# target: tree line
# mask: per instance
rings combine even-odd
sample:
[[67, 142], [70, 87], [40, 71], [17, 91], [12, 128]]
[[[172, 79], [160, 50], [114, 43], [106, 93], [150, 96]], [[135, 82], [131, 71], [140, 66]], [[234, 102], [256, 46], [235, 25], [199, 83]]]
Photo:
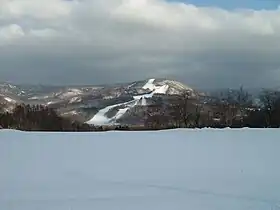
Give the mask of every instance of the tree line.
[[0, 113], [0, 126], [5, 129], [14, 129], [28, 131], [63, 131], [67, 132], [74, 131], [89, 131], [97, 129], [91, 126], [74, 121], [68, 118], [64, 118], [58, 115], [54, 109], [41, 105], [34, 105], [30, 106], [30, 105], [21, 104], [16, 106], [12, 112]]
[[165, 104], [159, 96], [158, 102], [145, 108], [142, 121], [145, 123], [141, 126], [134, 126], [128, 125], [105, 127], [100, 126], [98, 127], [75, 121], [71, 119], [60, 116], [54, 109], [41, 105], [29, 105], [21, 104], [16, 106], [13, 112], [0, 113], [0, 128], [13, 129], [29, 131], [61, 131], [65, 132], [76, 131], [95, 131], [118, 130], [153, 130], [173, 128], [201, 128], [206, 127], [219, 128], [223, 128], [227, 127], [236, 128], [248, 127], [253, 128], [280, 128], [280, 91], [266, 90], [262, 91], [256, 103], [252, 96], [241, 87], [239, 90], [231, 90], [222, 93], [216, 97], [207, 97], [200, 99], [192, 96], [190, 92], [185, 92], [179, 95], [170, 96]]
[[165, 107], [155, 106], [149, 107], [146, 116], [145, 127], [150, 128], [201, 128], [205, 127], [218, 128], [223, 128], [227, 127], [236, 128], [241, 128], [245, 127], [254, 128], [280, 128], [280, 92], [272, 90], [263, 90], [257, 98], [257, 103], [250, 94], [241, 87], [239, 90], [229, 90], [220, 94], [218, 97], [205, 97], [205, 100], [197, 99], [191, 96], [191, 92], [185, 92], [182, 94], [171, 98]]

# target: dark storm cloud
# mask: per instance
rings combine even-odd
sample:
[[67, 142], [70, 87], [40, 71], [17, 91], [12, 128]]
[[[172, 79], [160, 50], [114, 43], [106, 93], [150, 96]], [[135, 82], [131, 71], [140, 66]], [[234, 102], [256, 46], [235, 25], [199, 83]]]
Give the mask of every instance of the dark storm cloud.
[[[65, 1], [51, 0], [48, 4], [43, 1], [33, 0], [22, 1], [18, 0], [12, 1], [4, 0], [0, 10], [0, 60], [1, 66], [0, 73], [1, 81], [6, 80], [18, 83], [69, 84], [99, 84], [130, 81], [155, 77], [162, 77], [180, 80], [193, 87], [236, 87], [242, 84], [247, 87], [270, 86], [277, 86], [280, 81], [280, 48], [279, 44], [280, 32], [280, 11], [255, 11], [251, 10], [241, 11], [229, 11], [217, 8], [201, 8], [191, 5], [166, 2], [162, 0], [123, 0]], [[41, 4], [46, 4], [43, 11]]]

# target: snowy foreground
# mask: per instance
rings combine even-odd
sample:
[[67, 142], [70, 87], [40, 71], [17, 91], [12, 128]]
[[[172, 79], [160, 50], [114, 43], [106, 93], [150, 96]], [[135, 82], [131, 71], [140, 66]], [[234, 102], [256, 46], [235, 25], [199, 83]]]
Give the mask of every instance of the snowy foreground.
[[154, 132], [143, 132], [73, 133], [66, 134], [26, 133], [11, 131], [0, 131], [0, 210], [178, 210], [273, 210], [280, 209], [280, 135], [280, 130], [227, 130], [181, 130]]

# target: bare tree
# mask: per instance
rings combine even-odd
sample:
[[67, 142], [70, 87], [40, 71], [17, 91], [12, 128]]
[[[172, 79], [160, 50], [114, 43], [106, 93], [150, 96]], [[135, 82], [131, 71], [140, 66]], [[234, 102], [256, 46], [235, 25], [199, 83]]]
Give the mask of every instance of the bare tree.
[[243, 124], [243, 119], [246, 114], [248, 109], [246, 108], [251, 107], [252, 107], [253, 102], [252, 101], [252, 97], [248, 92], [244, 90], [243, 86], [242, 86], [238, 89], [232, 89], [234, 90], [229, 89], [225, 92], [221, 93], [221, 101], [219, 105], [219, 111], [221, 116], [222, 122], [223, 122], [225, 126], [229, 126], [230, 127], [234, 125], [232, 124], [238, 124], [238, 126], [242, 126]]
[[195, 109], [194, 120], [194, 127], [199, 127], [200, 125], [200, 120], [201, 116], [202, 106], [197, 104]]
[[180, 110], [179, 112], [180, 108], [180, 104], [176, 102], [178, 101], [176, 99], [175, 104], [173, 99], [171, 103], [170, 101], [169, 115], [171, 116], [171, 120], [174, 127], [178, 128], [181, 127], [181, 119]]
[[167, 127], [168, 125], [169, 120], [167, 114], [166, 115], [167, 110], [164, 106], [160, 105], [151, 105], [147, 108], [145, 116], [145, 127], [153, 129], [159, 129]]
[[171, 103], [170, 101], [171, 106], [171, 110], [170, 114], [177, 128], [178, 127], [189, 127], [191, 123], [191, 118], [194, 113], [194, 107], [195, 107], [192, 101], [191, 94], [191, 92], [189, 91], [185, 91], [180, 95], [179, 95], [172, 99]]
[[279, 91], [269, 90], [263, 90], [262, 94], [260, 96], [260, 100], [265, 116], [266, 127], [269, 127], [276, 126], [276, 124], [279, 124], [278, 113], [279, 115], [280, 97], [280, 93]]

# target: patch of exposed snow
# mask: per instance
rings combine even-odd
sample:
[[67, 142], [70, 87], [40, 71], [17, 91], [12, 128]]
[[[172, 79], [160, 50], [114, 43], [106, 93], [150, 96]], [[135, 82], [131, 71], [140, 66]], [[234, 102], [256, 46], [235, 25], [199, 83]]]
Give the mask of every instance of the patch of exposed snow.
[[129, 89], [135, 85], [137, 83], [134, 83], [129, 85], [128, 84], [127, 89]]
[[4, 110], [3, 108], [4, 112], [9, 112], [7, 113], [11, 112], [12, 108], [4, 108]]
[[[133, 107], [137, 104], [139, 100], [133, 100], [131, 101], [114, 105], [111, 105], [102, 109], [96, 114], [94, 116], [92, 119], [86, 122], [87, 124], [100, 125], [106, 125], [113, 124], [125, 114], [129, 109]], [[116, 107], [118, 107], [119, 106], [125, 106], [125, 108], [120, 108], [116, 114], [116, 115], [110, 118], [109, 118], [106, 116], [107, 112]]]
[[168, 85], [165, 85], [161, 86], [154, 86], [155, 89], [150, 93], [140, 95], [134, 96], [133, 97], [134, 99], [139, 100], [142, 98], [151, 98], [155, 95], [153, 94], [166, 94], [166, 93], [169, 88], [169, 86]]
[[147, 106], [147, 101], [145, 97], [144, 96], [141, 100], [141, 105], [143, 106]]
[[219, 118], [213, 118], [214, 121], [221, 121], [221, 119]]
[[24, 91], [20, 91], [19, 95], [23, 95], [27, 92]]
[[8, 83], [9, 88], [14, 89], [16, 88], [16, 86], [9, 84]]
[[100, 125], [105, 125], [110, 123], [111, 119], [106, 116], [106, 113], [111, 110], [111, 109], [116, 107], [119, 106], [123, 105], [125, 103], [121, 103], [119, 104], [111, 105], [104, 108], [98, 111], [99, 112], [95, 114], [93, 118], [86, 122], [87, 124]]
[[245, 108], [246, 110], [251, 111], [255, 111], [257, 109], [255, 108]]
[[151, 92], [151, 93], [140, 95], [134, 96], [132, 97], [136, 100], [140, 100], [142, 98], [152, 98], [154, 94], [154, 92]]
[[66, 112], [61, 115], [78, 115], [77, 111], [73, 110], [72, 111]]
[[141, 88], [144, 89], [148, 89], [154, 92], [152, 93], [155, 94], [166, 94], [169, 88], [169, 86], [165, 84], [161, 85], [158, 85], [158, 86], [154, 84], [155, 79], [149, 79], [147, 83]]
[[116, 120], [120, 119], [129, 109], [129, 107], [124, 108], [120, 109], [119, 110], [113, 118]]
[[172, 80], [165, 80], [164, 83], [169, 84], [174, 88], [180, 90], [188, 90], [193, 91], [193, 89], [188, 86], [187, 86], [184, 84], [180, 82]]
[[71, 98], [72, 99], [68, 102], [70, 103], [74, 103], [81, 102], [82, 101], [81, 97], [75, 97]]
[[155, 86], [154, 94], [166, 94], [169, 88], [169, 86], [168, 85], [164, 85], [162, 86]]
[[48, 95], [44, 95], [46, 96], [34, 96], [29, 98], [29, 100], [36, 100], [47, 99], [51, 97]]
[[155, 87], [156, 86], [152, 83], [154, 83], [155, 79], [149, 79], [147, 83], [141, 88], [144, 89], [148, 89], [152, 91], [154, 91]]
[[131, 101], [131, 103], [127, 104], [127, 107], [122, 109], [119, 109], [119, 110], [115, 116], [113, 117], [117, 120], [120, 119], [129, 109], [135, 107], [137, 105], [138, 101], [139, 100], [133, 100], [135, 101]]
[[173, 95], [180, 94], [184, 91], [189, 91], [193, 93], [194, 92], [193, 89], [188, 86], [187, 86], [184, 84], [177, 81], [171, 80], [165, 80], [161, 82], [160, 83], [160, 84], [164, 84], [169, 86], [168, 90], [168, 94]]
[[81, 90], [72, 88], [73, 89], [68, 89], [67, 91], [57, 95], [61, 98], [67, 98], [82, 94], [83, 94], [83, 90], [82, 92]]
[[105, 96], [102, 98], [106, 100], [115, 98], [115, 97], [111, 95], [106, 95], [108, 96]]
[[4, 97], [5, 100], [11, 103], [17, 103], [17, 101], [8, 97]]
[[51, 101], [47, 102], [47, 105], [50, 105], [56, 103], [54, 101]]

